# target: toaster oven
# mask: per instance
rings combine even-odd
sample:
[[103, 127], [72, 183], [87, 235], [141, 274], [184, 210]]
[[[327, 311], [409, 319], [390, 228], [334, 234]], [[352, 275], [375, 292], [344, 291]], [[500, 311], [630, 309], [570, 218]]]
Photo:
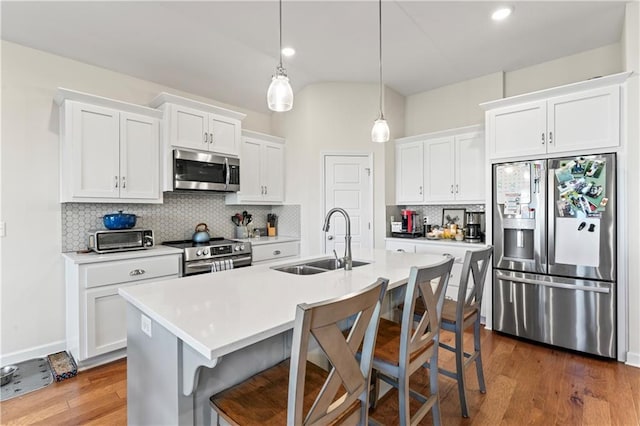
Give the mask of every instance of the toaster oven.
[[104, 253], [124, 251], [146, 249], [150, 248], [154, 246], [154, 240], [153, 231], [149, 229], [143, 229], [131, 228], [133, 229], [113, 230], [93, 230], [89, 233], [88, 244], [89, 249], [98, 253]]

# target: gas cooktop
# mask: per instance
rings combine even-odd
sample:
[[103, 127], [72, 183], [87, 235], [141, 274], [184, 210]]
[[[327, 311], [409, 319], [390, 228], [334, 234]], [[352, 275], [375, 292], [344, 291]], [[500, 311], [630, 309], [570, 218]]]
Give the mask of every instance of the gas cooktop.
[[195, 247], [208, 247], [238, 243], [241, 241], [226, 239], [222, 237], [215, 237], [210, 239], [210, 241], [202, 243], [197, 243], [190, 240], [166, 241], [161, 244], [164, 245], [183, 249]]

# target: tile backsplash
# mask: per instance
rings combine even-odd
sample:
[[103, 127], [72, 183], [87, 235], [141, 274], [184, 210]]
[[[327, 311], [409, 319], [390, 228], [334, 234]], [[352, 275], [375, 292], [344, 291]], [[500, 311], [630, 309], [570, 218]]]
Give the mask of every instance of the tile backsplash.
[[138, 216], [136, 227], [153, 229], [157, 244], [171, 240], [190, 239], [197, 223], [206, 223], [212, 236], [233, 238], [235, 234], [235, 226], [231, 221], [231, 216], [244, 210], [252, 214], [254, 227], [261, 228], [266, 227], [267, 213], [275, 213], [278, 217], [278, 235], [300, 236], [300, 205], [261, 206], [225, 205], [225, 194], [164, 193], [164, 204], [92, 203], [62, 203], [62, 252], [81, 250], [86, 248], [88, 231], [92, 229], [104, 229], [101, 216], [121, 210], [127, 213], [132, 213]]

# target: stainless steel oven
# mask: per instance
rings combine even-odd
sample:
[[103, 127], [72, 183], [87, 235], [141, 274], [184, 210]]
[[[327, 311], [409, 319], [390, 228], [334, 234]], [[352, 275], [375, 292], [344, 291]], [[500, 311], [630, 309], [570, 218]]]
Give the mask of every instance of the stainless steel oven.
[[189, 240], [181, 241], [167, 241], [162, 244], [183, 250], [183, 276], [193, 275], [221, 271], [249, 266], [251, 266], [252, 260], [252, 252], [251, 243], [244, 242], [219, 238], [215, 238], [205, 243], [195, 243]]

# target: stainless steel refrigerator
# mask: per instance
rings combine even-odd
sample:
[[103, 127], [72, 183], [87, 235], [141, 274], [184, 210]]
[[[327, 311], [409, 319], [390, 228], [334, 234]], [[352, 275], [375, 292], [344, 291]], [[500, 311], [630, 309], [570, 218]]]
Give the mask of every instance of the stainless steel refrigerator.
[[611, 358], [616, 358], [616, 154], [601, 154], [499, 164], [493, 165], [493, 234], [494, 256], [493, 297], [493, 326], [495, 330], [536, 341]]

